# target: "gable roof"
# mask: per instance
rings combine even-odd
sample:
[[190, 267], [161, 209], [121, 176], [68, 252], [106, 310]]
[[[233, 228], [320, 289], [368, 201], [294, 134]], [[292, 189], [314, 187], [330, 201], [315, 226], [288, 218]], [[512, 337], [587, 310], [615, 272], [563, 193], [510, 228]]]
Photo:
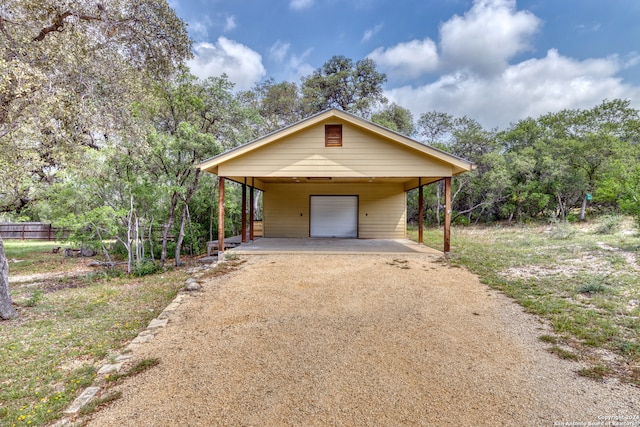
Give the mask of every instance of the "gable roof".
[[418, 154], [424, 155], [450, 165], [454, 175], [472, 170], [474, 166], [471, 162], [422, 143], [352, 114], [338, 109], [330, 109], [309, 117], [284, 128], [205, 160], [197, 165], [199, 169], [216, 174], [217, 166], [245, 154], [279, 140], [332, 118], [336, 118], [352, 125], [366, 130], [382, 138], [413, 150]]

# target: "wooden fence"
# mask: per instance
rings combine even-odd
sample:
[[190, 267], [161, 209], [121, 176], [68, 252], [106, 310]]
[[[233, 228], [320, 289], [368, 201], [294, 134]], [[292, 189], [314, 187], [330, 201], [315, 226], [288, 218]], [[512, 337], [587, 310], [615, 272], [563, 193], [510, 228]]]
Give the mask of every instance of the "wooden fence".
[[67, 237], [70, 232], [71, 231], [55, 227], [50, 224], [35, 222], [26, 222], [24, 223], [0, 223], [0, 237], [4, 240], [14, 239], [25, 240], [56, 240]]

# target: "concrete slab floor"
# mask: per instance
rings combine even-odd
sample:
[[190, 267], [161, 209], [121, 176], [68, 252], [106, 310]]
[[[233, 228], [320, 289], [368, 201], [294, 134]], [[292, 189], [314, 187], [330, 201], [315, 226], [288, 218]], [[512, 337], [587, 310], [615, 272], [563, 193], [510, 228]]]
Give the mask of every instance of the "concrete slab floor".
[[329, 238], [262, 238], [246, 243], [226, 251], [230, 253], [245, 254], [289, 253], [293, 252], [332, 253], [338, 252], [342, 254], [377, 253], [421, 253], [435, 255], [444, 255], [441, 251], [422, 245], [408, 239], [351, 239]]

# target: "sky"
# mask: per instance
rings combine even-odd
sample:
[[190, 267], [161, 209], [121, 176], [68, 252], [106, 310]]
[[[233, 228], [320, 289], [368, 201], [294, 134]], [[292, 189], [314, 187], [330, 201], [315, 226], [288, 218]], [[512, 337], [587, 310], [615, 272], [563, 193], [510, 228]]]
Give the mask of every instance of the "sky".
[[424, 112], [437, 111], [476, 119], [486, 128], [504, 129], [519, 120], [565, 109], [589, 109], [608, 99], [627, 99], [635, 109], [640, 107], [640, 0], [272, 0], [168, 0], [178, 15], [187, 23], [189, 33], [194, 41], [194, 58], [188, 64], [194, 74], [201, 78], [226, 74], [238, 90], [246, 90], [267, 78], [298, 83], [337, 54], [356, 61], [366, 58], [374, 59], [378, 70], [386, 74], [385, 95], [390, 101], [409, 109], [416, 120]]

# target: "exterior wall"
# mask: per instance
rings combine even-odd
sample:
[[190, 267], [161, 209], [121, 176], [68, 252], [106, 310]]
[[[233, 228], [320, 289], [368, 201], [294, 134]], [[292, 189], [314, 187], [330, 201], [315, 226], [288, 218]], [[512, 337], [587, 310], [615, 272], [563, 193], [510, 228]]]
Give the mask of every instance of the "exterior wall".
[[[452, 175], [452, 166], [418, 153], [410, 148], [403, 147], [394, 142], [374, 135], [363, 129], [347, 123], [342, 123], [335, 118], [303, 130], [280, 141], [275, 142], [223, 163], [218, 168], [219, 176], [289, 177], [297, 176], [304, 177], [322, 176], [343, 177], [400, 177], [435, 176], [440, 177]], [[343, 147], [325, 147], [324, 124], [343, 124]]]
[[375, 183], [369, 184], [315, 183], [270, 184], [266, 183], [263, 197], [264, 219], [264, 237], [277, 237], [300, 238], [309, 237], [310, 218], [309, 205], [311, 195], [359, 195], [358, 224], [359, 222], [358, 238], [402, 239], [406, 237], [406, 195], [402, 184]]

